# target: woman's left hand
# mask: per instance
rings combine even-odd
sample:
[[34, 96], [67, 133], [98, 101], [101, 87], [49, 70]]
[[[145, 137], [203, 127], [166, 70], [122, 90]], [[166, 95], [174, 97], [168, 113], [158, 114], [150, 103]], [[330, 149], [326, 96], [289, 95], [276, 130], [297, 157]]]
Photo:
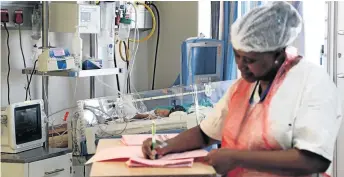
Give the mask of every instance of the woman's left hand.
[[230, 149], [222, 148], [213, 150], [210, 152], [208, 154], [204, 159], [206, 163], [213, 166], [218, 174], [224, 175], [228, 173], [228, 172], [232, 170], [236, 167], [235, 162], [232, 158], [231, 156], [232, 152]]

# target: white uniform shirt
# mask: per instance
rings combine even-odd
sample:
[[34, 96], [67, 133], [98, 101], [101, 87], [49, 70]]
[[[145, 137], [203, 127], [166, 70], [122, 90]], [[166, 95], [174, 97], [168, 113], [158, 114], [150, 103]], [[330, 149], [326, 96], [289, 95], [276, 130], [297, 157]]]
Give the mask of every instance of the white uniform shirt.
[[[321, 68], [303, 59], [289, 71], [285, 79], [271, 100], [269, 114], [270, 133], [280, 144], [285, 150], [292, 147], [313, 152], [331, 161], [333, 160], [334, 151], [336, 138], [341, 125], [342, 115], [342, 110], [339, 94], [335, 85], [331, 80], [328, 74]], [[200, 125], [201, 129], [210, 137], [217, 140], [221, 140], [222, 136], [222, 127], [227, 116], [228, 112], [228, 102], [231, 92], [229, 88], [221, 100], [215, 105], [214, 112], [207, 117]], [[332, 174], [329, 168], [328, 175]]]

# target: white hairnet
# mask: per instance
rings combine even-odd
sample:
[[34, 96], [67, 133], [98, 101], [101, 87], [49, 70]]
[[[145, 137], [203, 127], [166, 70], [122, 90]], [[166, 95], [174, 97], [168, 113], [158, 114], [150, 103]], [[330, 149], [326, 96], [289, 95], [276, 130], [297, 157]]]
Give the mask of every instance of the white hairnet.
[[286, 2], [280, 1], [276, 1], [253, 9], [244, 16], [233, 23], [231, 27], [231, 41], [234, 49], [239, 50], [246, 52], [265, 52], [274, 51], [286, 47], [292, 43], [297, 37], [301, 31], [302, 27], [302, 21], [301, 17], [295, 8], [290, 4]]

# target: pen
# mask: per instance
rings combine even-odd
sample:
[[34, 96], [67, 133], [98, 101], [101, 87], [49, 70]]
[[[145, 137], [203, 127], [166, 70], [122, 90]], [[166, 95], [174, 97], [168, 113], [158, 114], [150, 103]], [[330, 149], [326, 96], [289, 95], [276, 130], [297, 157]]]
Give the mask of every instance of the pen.
[[156, 146], [156, 136], [155, 138], [156, 130], [156, 125], [154, 119], [152, 122], [152, 150], [154, 150]]

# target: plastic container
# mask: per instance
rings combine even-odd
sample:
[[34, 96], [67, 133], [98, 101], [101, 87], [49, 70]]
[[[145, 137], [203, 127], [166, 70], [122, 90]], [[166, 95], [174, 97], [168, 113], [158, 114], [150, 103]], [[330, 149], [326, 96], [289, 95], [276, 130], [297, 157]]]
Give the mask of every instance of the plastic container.
[[75, 66], [77, 70], [81, 70], [82, 68], [82, 39], [81, 39], [79, 34], [77, 33], [75, 33], [72, 40], [72, 48], [71, 52], [73, 57], [74, 57], [75, 62]]
[[120, 23], [119, 27], [119, 31], [118, 33], [119, 39], [123, 41], [127, 41], [129, 37], [130, 33], [130, 24]]

